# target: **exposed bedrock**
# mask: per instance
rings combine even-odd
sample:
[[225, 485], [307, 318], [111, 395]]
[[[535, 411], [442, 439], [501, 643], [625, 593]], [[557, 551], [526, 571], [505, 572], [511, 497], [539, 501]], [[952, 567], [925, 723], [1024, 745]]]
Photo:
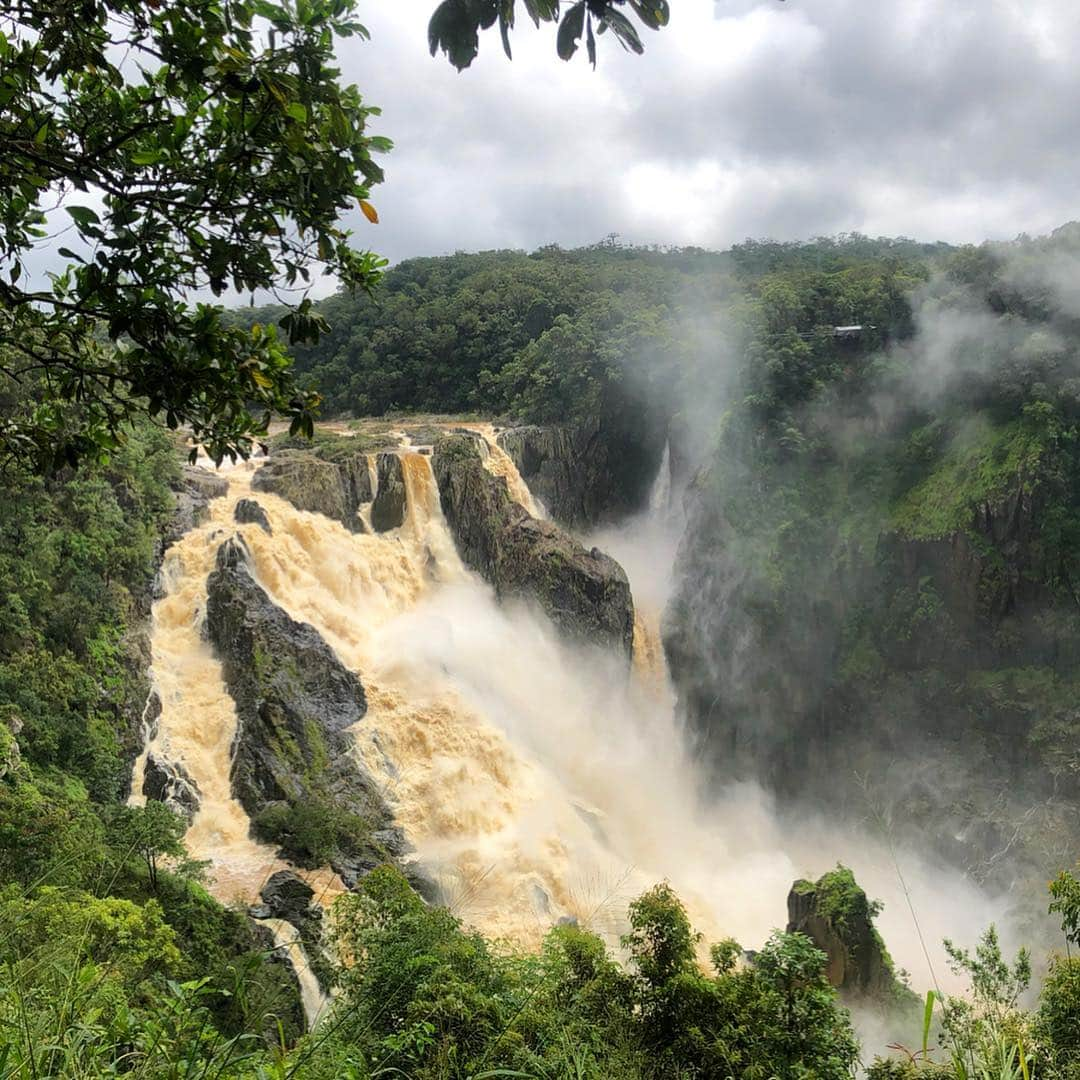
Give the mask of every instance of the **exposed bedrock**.
[[219, 549], [216, 568], [208, 580], [206, 632], [221, 658], [227, 687], [236, 704], [238, 723], [232, 767], [232, 790], [251, 818], [256, 836], [279, 844], [285, 855], [297, 865], [313, 866], [328, 862], [349, 886], [373, 866], [404, 853], [407, 845], [375, 783], [354, 751], [350, 727], [363, 719], [366, 711], [365, 693], [358, 677], [343, 666], [313, 627], [293, 620], [269, 598], [250, 573], [247, 551], [241, 539], [231, 538]]
[[500, 597], [518, 596], [535, 600], [562, 632], [575, 639], [582, 639], [630, 653], [633, 636], [634, 610], [628, 580], [618, 562], [594, 548], [590, 552], [554, 523], [535, 519], [509, 495], [505, 479], [493, 475], [484, 468], [476, 440], [466, 435], [446, 435], [436, 443], [432, 462], [444, 514], [464, 562], [491, 583]]
[[276, 452], [256, 471], [252, 479], [252, 489], [278, 495], [300, 510], [322, 514], [339, 522], [352, 531], [362, 531], [363, 525], [358, 515], [359, 506], [372, 500], [371, 482], [366, 455], [360, 452], [337, 456], [331, 461], [312, 452], [292, 449]]
[[189, 465], [183, 465], [177, 482], [173, 486], [175, 498], [175, 509], [164, 530], [160, 543], [162, 552], [192, 529], [201, 524], [206, 519], [209, 501], [227, 494], [228, 482], [225, 477], [200, 467]]
[[371, 518], [374, 532], [383, 532], [400, 527], [404, 522], [406, 506], [406, 492], [403, 468], [400, 456], [392, 452], [380, 452], [376, 458], [377, 480], [377, 491], [372, 505]]
[[616, 520], [643, 507], [663, 452], [665, 433], [661, 426], [642, 423], [622, 431], [615, 425], [591, 421], [572, 425], [519, 426], [508, 429], [499, 435], [497, 441], [513, 460], [526, 484], [556, 520], [572, 528], [587, 528], [606, 520]]

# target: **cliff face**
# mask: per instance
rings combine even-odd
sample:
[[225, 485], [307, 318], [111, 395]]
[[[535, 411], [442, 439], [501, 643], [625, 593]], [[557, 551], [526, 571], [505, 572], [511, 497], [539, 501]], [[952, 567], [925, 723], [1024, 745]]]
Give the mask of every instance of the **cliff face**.
[[499, 597], [518, 596], [536, 601], [565, 635], [630, 653], [633, 637], [633, 603], [626, 575], [618, 563], [595, 548], [589, 552], [555, 524], [535, 519], [509, 496], [505, 480], [486, 471], [475, 440], [465, 435], [450, 435], [436, 442], [432, 463], [445, 516], [463, 561], [493, 585]]
[[208, 580], [207, 635], [222, 659], [226, 683], [236, 705], [239, 722], [232, 765], [232, 788], [262, 838], [279, 843], [289, 859], [303, 866], [328, 861], [348, 885], [363, 872], [406, 848], [376, 785], [354, 753], [349, 728], [363, 719], [367, 702], [359, 679], [342, 665], [312, 626], [297, 622], [272, 603], [250, 573], [242, 541], [231, 539], [220, 548], [216, 568]]
[[362, 531], [363, 525], [357, 514], [361, 504], [371, 501], [373, 496], [366, 455], [360, 452], [350, 455], [340, 455], [338, 460], [325, 460], [312, 452], [296, 450], [282, 450], [277, 452], [256, 471], [252, 479], [252, 490], [274, 493], [290, 502], [298, 509], [322, 514], [340, 522], [352, 531]]
[[[1077, 607], [1080, 451], [1048, 438], [1039, 426], [964, 415], [931, 452], [914, 455], [924, 436], [910, 427], [881, 434], [871, 443], [802, 459], [777, 455], [715, 460], [690, 491], [690, 523], [680, 551], [676, 592], [665, 618], [665, 644], [683, 708], [705, 758], [722, 775], [757, 775], [788, 800], [804, 796], [858, 815], [885, 813], [914, 836], [929, 837], [939, 853], [981, 877], [1000, 875], [1002, 881], [1055, 830], [1075, 831], [1080, 778], [1074, 751], [1080, 728], [1074, 702], [1080, 679], [1080, 619]], [[1033, 797], [1045, 799], [1046, 821], [1021, 820]]]
[[659, 425], [647, 426], [643, 416], [640, 423], [625, 431], [593, 420], [572, 425], [524, 426], [511, 428], [498, 436], [498, 442], [514, 462], [533, 495], [541, 500], [554, 519], [574, 529], [590, 528], [603, 521], [622, 518], [644, 506], [663, 449], [665, 435]]

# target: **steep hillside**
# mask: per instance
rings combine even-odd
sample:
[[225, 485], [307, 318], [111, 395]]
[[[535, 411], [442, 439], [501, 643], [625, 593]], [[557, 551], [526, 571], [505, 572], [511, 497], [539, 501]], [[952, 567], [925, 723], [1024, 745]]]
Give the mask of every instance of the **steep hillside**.
[[800, 359], [801, 339], [778, 340], [744, 366], [738, 394], [718, 426], [716, 448], [688, 496], [692, 514], [680, 556], [679, 591], [668, 614], [666, 638], [675, 678], [700, 744], [720, 775], [761, 774], [778, 792], [892, 822], [978, 875], [1009, 883], [1018, 857], [1040, 875], [1068, 857], [1078, 823], [1077, 686], [1080, 513], [1080, 322], [1063, 283], [1078, 254], [1075, 228], [1047, 240], [958, 252], [939, 263], [930, 281], [912, 294], [912, 322], [882, 350], [855, 347], [838, 363]]

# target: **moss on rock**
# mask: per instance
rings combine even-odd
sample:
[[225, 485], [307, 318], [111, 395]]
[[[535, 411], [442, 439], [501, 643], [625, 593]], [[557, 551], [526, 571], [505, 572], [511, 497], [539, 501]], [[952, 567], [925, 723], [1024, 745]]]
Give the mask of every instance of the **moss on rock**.
[[869, 999], [888, 1009], [908, 1009], [917, 1006], [917, 998], [897, 977], [892, 960], [873, 922], [882, 909], [880, 902], [870, 900], [856, 881], [851, 870], [840, 864], [813, 883], [804, 879], [795, 882], [788, 896], [788, 932], [806, 933], [828, 957], [827, 972], [830, 983], [850, 998]]

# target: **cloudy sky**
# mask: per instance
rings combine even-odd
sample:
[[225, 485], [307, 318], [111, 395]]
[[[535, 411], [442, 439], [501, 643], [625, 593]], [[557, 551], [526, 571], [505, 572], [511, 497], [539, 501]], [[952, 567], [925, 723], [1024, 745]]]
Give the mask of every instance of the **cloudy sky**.
[[626, 55], [609, 34], [602, 38], [595, 73], [580, 55], [567, 65], [556, 58], [552, 28], [536, 31], [525, 21], [515, 31], [513, 63], [505, 60], [496, 32], [482, 39], [480, 57], [462, 74], [426, 51], [426, 23], [436, 0], [362, 0], [359, 11], [373, 38], [341, 44], [343, 74], [384, 110], [375, 130], [394, 139], [396, 149], [383, 160], [388, 181], [372, 193], [382, 224], [355, 223], [359, 241], [396, 260], [415, 255], [487, 248], [591, 243], [614, 231], [628, 241], [727, 246], [748, 236], [785, 239], [852, 231], [964, 242], [1043, 232], [1080, 215], [1080, 8], [1071, 0], [673, 0], [671, 26], [645, 37], [645, 56]]

